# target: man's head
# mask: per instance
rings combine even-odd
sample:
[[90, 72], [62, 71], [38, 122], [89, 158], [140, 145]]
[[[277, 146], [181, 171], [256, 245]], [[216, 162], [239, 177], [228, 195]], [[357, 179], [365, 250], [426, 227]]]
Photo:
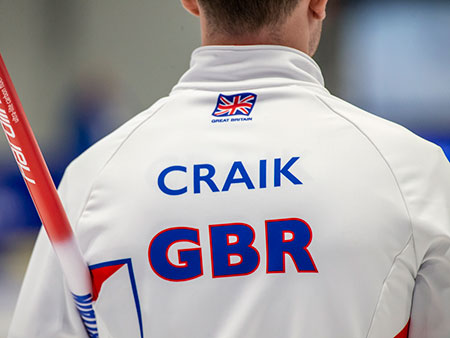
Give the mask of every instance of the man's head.
[[326, 15], [326, 5], [329, 0], [182, 0], [184, 7], [191, 13], [200, 17], [202, 29], [202, 39], [204, 45], [225, 44], [245, 45], [254, 44], [278, 44], [296, 48], [310, 55], [315, 53], [320, 39], [322, 23]]

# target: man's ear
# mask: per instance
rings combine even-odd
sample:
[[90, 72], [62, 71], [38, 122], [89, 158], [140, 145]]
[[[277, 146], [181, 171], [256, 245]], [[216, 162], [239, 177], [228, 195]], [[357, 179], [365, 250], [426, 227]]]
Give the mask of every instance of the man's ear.
[[326, 8], [328, 1], [329, 0], [310, 0], [310, 3], [309, 8], [312, 13], [314, 17], [320, 20], [324, 20], [326, 16]]
[[190, 13], [195, 16], [199, 16], [200, 12], [198, 2], [197, 0], [181, 0], [183, 7]]

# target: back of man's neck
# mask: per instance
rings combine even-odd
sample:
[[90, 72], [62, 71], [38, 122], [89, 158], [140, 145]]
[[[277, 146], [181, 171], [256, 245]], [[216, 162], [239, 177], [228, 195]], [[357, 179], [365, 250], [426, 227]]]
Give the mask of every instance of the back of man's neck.
[[202, 46], [219, 45], [277, 45], [289, 47], [296, 49], [308, 54], [308, 48], [299, 41], [289, 41], [278, 32], [272, 31], [262, 31], [257, 33], [253, 33], [241, 35], [233, 35], [211, 34], [202, 36]]

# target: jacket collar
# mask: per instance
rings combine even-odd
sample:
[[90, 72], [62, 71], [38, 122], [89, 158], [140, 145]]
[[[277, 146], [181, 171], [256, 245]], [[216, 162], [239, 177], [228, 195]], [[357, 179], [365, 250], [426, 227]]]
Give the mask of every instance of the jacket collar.
[[172, 92], [185, 89], [209, 90], [213, 91], [242, 90], [298, 84], [323, 87], [324, 81], [320, 68], [312, 58], [300, 51], [289, 47], [272, 45], [231, 46], [206, 46], [198, 48], [192, 53], [190, 68], [181, 78], [178, 84], [173, 88]]

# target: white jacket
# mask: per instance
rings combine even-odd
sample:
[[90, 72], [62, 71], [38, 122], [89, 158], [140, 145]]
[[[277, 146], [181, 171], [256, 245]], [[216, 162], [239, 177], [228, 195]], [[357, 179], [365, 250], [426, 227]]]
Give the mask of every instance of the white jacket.
[[[416, 136], [404, 128], [363, 111], [331, 95], [324, 87], [320, 69], [312, 59], [297, 50], [278, 46], [212, 46], [197, 49], [193, 54], [191, 67], [169, 95], [93, 146], [68, 167], [59, 190], [85, 258], [92, 269], [95, 283], [100, 292], [96, 305], [100, 337], [150, 337], [235, 338], [240, 337], [383, 338], [406, 337], [406, 325], [410, 321], [409, 338], [450, 338], [450, 167], [440, 148]], [[86, 336], [47, 237], [40, 233], [21, 292], [9, 337], [81, 337]]]

